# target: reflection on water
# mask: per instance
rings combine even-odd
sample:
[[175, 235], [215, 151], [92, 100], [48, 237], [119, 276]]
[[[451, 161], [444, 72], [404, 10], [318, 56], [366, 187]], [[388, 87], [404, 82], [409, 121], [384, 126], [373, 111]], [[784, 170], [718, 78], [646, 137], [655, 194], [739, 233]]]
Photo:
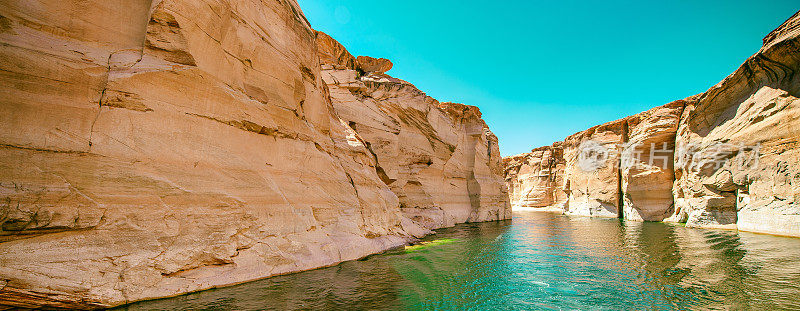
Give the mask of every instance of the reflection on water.
[[542, 310], [585, 309], [602, 310], [640, 309], [674, 310], [699, 309], [765, 310], [800, 309], [800, 239], [786, 238], [728, 231], [690, 229], [658, 223], [625, 223], [618, 220], [559, 216], [546, 213], [515, 213], [513, 221], [462, 225], [443, 231], [425, 240], [438, 241], [418, 248], [402, 249], [333, 267], [273, 278], [241, 285], [168, 299], [133, 304], [120, 310], [285, 310], [302, 309], [325, 310]]

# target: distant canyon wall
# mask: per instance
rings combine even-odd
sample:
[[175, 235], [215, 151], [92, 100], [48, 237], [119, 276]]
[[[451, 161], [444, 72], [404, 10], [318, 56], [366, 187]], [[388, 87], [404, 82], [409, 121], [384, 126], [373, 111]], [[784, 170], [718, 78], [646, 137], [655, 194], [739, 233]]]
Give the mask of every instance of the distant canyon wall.
[[385, 75], [392, 62], [366, 57], [355, 58], [331, 38], [312, 29], [295, 0], [268, 1], [190, 0], [127, 1], [123, 0], [9, 0], [0, 7], [0, 189], [0, 307], [99, 308], [169, 296], [330, 265], [400, 246], [435, 229], [463, 222], [509, 219], [510, 209], [496, 137], [488, 129], [476, 107], [437, 102], [408, 83]]
[[580, 132], [550, 146], [538, 148], [529, 153], [504, 158], [506, 180], [512, 205], [516, 207], [562, 211], [567, 214], [606, 217], [621, 217], [629, 220], [678, 222], [694, 227], [737, 228], [741, 230], [800, 237], [800, 89], [800, 12], [765, 37], [763, 47], [736, 71], [707, 92]]

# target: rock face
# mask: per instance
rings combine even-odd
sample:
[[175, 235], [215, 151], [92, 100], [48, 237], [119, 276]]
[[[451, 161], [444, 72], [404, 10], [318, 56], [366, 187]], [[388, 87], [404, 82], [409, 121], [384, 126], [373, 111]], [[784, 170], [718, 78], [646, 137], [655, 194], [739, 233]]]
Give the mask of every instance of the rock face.
[[660, 221], [669, 216], [672, 206], [673, 161], [671, 152], [662, 152], [673, 148], [679, 119], [686, 101], [677, 101], [627, 118], [607, 123], [575, 134], [551, 146], [538, 148], [529, 153], [506, 158], [506, 180], [510, 193], [510, 199], [514, 207], [526, 207], [560, 211], [573, 215], [607, 217], [617, 217], [621, 215], [630, 220]]
[[520, 155], [509, 157], [503, 159], [506, 170], [506, 183], [509, 190], [510, 200], [514, 209], [543, 209], [563, 211], [567, 200], [567, 194], [564, 190], [564, 177], [565, 163], [561, 143], [557, 143], [552, 146], [548, 146], [535, 149], [529, 154]]
[[[506, 180], [511, 201], [515, 207], [555, 208], [569, 214], [623, 218], [631, 220], [685, 222], [687, 226], [734, 228], [742, 230], [800, 237], [800, 99], [800, 74], [800, 13], [797, 13], [777, 29], [764, 38], [764, 46], [734, 73], [704, 93], [578, 133], [550, 147], [538, 148], [529, 153], [504, 159]], [[554, 192], [569, 194], [565, 202], [554, 200]], [[553, 163], [564, 163], [564, 169], [553, 169]], [[565, 183], [550, 182], [561, 178]]]
[[[627, 133], [627, 120], [624, 119], [595, 127], [568, 137], [564, 142], [564, 156], [566, 161], [565, 180], [564, 191], [568, 193], [567, 213], [574, 215], [611, 217], [617, 217], [620, 207], [620, 191], [619, 184], [620, 176], [618, 147], [626, 141]], [[579, 158], [582, 150], [591, 150], [592, 153], [582, 154], [598, 161], [599, 166], [590, 168], [583, 164], [584, 159]]]
[[451, 103], [441, 103], [428, 96], [409, 83], [384, 74], [391, 66], [380, 60], [359, 56], [354, 65], [326, 55], [336, 55], [341, 45], [331, 41], [327, 35], [318, 33], [318, 41], [323, 71], [322, 76], [328, 87], [335, 112], [356, 132], [356, 139], [363, 143], [376, 160], [376, 170], [382, 181], [398, 196], [404, 219], [409, 226], [423, 228], [417, 234], [427, 229], [445, 227], [464, 222], [505, 219], [510, 217], [510, 209], [502, 177], [502, 166], [497, 139], [489, 130], [477, 107]]
[[622, 205], [624, 218], [629, 220], [650, 221], [661, 221], [673, 214], [673, 205], [672, 186], [675, 178], [674, 165], [674, 156], [676, 132], [682, 115], [689, 100], [679, 100], [663, 106], [638, 114], [626, 119], [627, 133], [623, 161], [620, 166], [620, 192], [623, 196]]
[[676, 209], [681, 218], [687, 217], [687, 226], [720, 226], [737, 227], [742, 230], [800, 236], [800, 93], [800, 11], [780, 27], [765, 37], [762, 49], [747, 61], [734, 73], [708, 91], [688, 106], [678, 132], [678, 142], [684, 151], [678, 155], [678, 178], [675, 184]]
[[366, 56], [358, 56], [356, 62], [356, 66], [364, 72], [370, 73], [373, 72], [384, 73], [390, 70], [393, 66], [392, 62], [387, 59], [383, 58], [378, 59]]
[[[389, 61], [354, 58], [332, 39], [313, 31], [294, 0], [265, 1], [191, 0], [122, 1], [118, 0], [9, 0], [0, 7], [0, 195], [0, 306], [97, 308], [174, 295], [334, 264], [398, 246], [431, 229], [460, 222], [504, 219], [509, 217], [507, 195], [503, 192], [497, 140], [487, 129], [475, 107], [438, 104], [410, 85], [382, 74], [391, 67]], [[327, 85], [332, 77], [349, 79], [353, 70], [352, 85]], [[343, 90], [357, 100], [340, 101]], [[335, 49], [317, 48], [326, 39]]]

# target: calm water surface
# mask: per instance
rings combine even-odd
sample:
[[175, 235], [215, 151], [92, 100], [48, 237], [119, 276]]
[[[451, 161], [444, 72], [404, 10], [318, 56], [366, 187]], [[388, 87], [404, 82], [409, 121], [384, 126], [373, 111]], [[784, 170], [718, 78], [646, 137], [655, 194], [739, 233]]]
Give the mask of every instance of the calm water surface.
[[516, 212], [513, 221], [459, 225], [424, 240], [440, 242], [413, 250], [397, 250], [336, 266], [168, 299], [138, 303], [119, 309], [132, 311], [147, 310], [517, 310], [709, 310], [759, 310], [800, 309], [800, 239], [726, 231], [691, 229], [658, 223], [632, 223], [619, 220], [560, 216], [548, 213]]

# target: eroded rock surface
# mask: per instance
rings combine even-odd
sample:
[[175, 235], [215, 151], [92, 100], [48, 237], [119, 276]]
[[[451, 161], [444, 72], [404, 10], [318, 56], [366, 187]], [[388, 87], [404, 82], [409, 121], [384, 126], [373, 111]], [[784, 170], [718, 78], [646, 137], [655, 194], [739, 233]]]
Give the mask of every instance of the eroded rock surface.
[[[704, 93], [578, 133], [550, 147], [538, 148], [532, 152], [504, 159], [506, 180], [513, 205], [560, 209], [569, 214], [625, 218], [631, 220], [683, 222], [692, 227], [717, 227], [800, 237], [800, 120], [800, 74], [800, 12], [764, 38], [764, 46], [730, 76]], [[587, 169], [581, 157], [601, 159], [604, 165]], [[553, 193], [567, 192], [568, 198], [565, 203], [553, 199]], [[552, 170], [552, 163], [564, 163], [563, 177], [558, 176], [560, 170]], [[564, 179], [565, 183], [552, 183], [553, 176]], [[562, 158], [552, 159], [557, 154], [563, 154]], [[554, 153], [555, 149], [563, 149], [563, 153]]]
[[[564, 191], [568, 192], [568, 201], [566, 212], [572, 215], [610, 217], [617, 217], [620, 207], [620, 197], [621, 193], [619, 188], [620, 170], [618, 165], [620, 158], [618, 147], [625, 143], [627, 135], [627, 120], [623, 119], [598, 126], [571, 136], [564, 141], [564, 155], [566, 162]], [[602, 165], [595, 167], [587, 167], [579, 157], [582, 150], [591, 150], [591, 152], [583, 154], [590, 157]]]
[[678, 154], [678, 178], [675, 185], [676, 210], [687, 219], [687, 225], [737, 227], [741, 230], [800, 236], [800, 141], [800, 44], [800, 11], [780, 27], [765, 37], [762, 49], [747, 61], [734, 73], [699, 97], [697, 101], [688, 106], [680, 127], [677, 140], [684, 152]]
[[509, 190], [511, 204], [514, 209], [528, 209], [564, 211], [567, 200], [567, 194], [564, 190], [564, 175], [565, 163], [561, 143], [554, 144], [556, 145], [537, 148], [530, 153], [504, 158], [504, 165], [506, 169], [506, 183]]
[[377, 59], [359, 56], [357, 64], [342, 68], [339, 59], [326, 56], [335, 54], [338, 44], [331, 43], [328, 36], [320, 33], [318, 39], [323, 70], [322, 77], [328, 86], [335, 111], [356, 132], [357, 138], [375, 156], [377, 173], [398, 197], [406, 223], [426, 229], [445, 227], [464, 222], [507, 219], [511, 214], [502, 177], [502, 166], [497, 139], [482, 119], [477, 107], [453, 103], [441, 103], [425, 94], [409, 83], [382, 73], [391, 68], [391, 63], [383, 68], [369, 68], [364, 61]]
[[674, 163], [675, 138], [680, 119], [691, 98], [687, 100], [679, 100], [657, 108], [638, 114], [626, 119], [628, 130], [624, 152], [627, 152], [620, 164], [620, 189], [623, 196], [622, 205], [624, 218], [629, 220], [650, 221], [661, 221], [674, 214], [673, 203], [672, 186], [675, 178]]
[[[0, 267], [0, 306], [96, 308], [173, 295], [335, 264], [402, 245], [413, 237], [456, 222], [506, 219], [507, 196], [496, 185], [501, 176], [496, 141], [477, 115], [459, 116], [448, 113], [407, 83], [399, 83], [381, 72], [391, 67], [383, 61], [359, 62], [339, 45], [332, 49], [317, 49], [326, 38], [312, 30], [295, 1], [163, 0], [148, 1], [96, 0], [9, 0], [0, 5]], [[332, 101], [326, 86], [332, 67], [339, 76], [354, 69], [358, 62], [371, 74], [354, 82], [352, 97], [367, 98], [380, 110], [373, 115], [346, 115], [348, 102]], [[428, 217], [437, 208], [443, 217], [438, 221], [417, 220], [415, 212]], [[318, 51], [329, 52], [321, 58], [337, 60], [321, 71]], [[358, 98], [360, 114], [373, 108]]]
[[373, 72], [384, 73], [388, 71], [393, 67], [393, 63], [389, 60], [384, 58], [378, 58], [378, 59], [366, 56], [358, 56], [356, 62], [356, 66], [364, 72], [368, 73]]

